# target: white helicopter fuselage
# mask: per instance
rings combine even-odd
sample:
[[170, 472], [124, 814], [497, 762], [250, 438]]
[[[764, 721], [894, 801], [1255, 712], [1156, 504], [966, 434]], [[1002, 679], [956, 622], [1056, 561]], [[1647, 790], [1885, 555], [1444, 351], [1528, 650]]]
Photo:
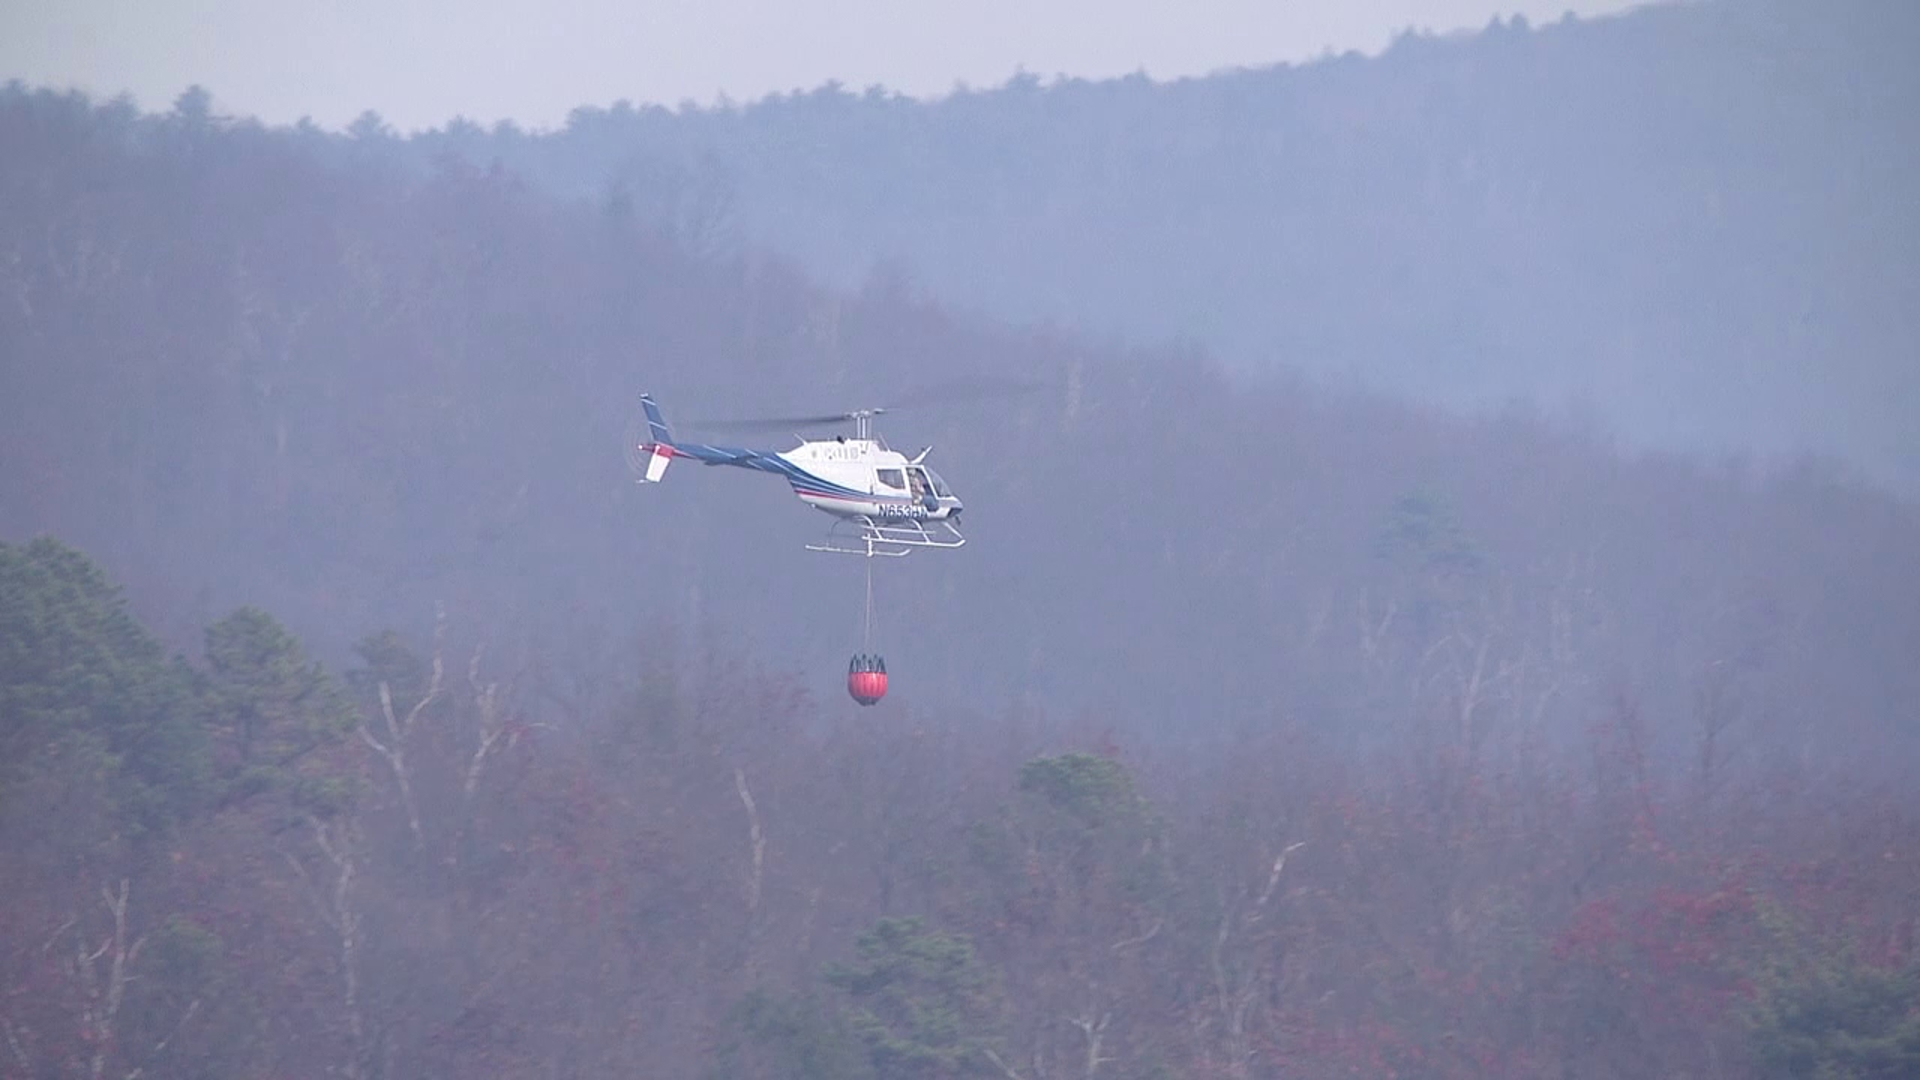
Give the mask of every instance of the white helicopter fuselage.
[[838, 438], [803, 442], [801, 446], [775, 454], [792, 469], [786, 475], [797, 497], [808, 505], [834, 516], [853, 519], [943, 521], [958, 514], [961, 504], [937, 473], [920, 463], [924, 452], [913, 460], [870, 439]]

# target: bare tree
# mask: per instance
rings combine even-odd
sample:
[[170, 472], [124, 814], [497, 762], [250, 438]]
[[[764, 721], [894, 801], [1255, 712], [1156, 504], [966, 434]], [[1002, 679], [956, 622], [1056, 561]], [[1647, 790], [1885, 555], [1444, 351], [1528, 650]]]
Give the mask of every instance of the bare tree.
[[[167, 1048], [199, 1011], [202, 1003], [198, 996], [192, 997], [168, 1030], [133, 1059], [125, 1052], [122, 1014], [129, 988], [137, 981], [136, 966], [149, 937], [132, 933], [129, 918], [131, 880], [122, 877], [116, 889], [102, 888], [100, 897], [111, 921], [96, 945], [89, 945], [84, 930], [76, 935], [72, 957], [66, 968], [79, 995], [77, 1025], [80, 1041], [88, 1050], [84, 1074], [92, 1080], [100, 1080], [113, 1070], [122, 1080], [139, 1080], [150, 1063]], [[4, 1035], [7, 1052], [23, 1077], [43, 1071], [34, 1064], [34, 1032], [10, 1018], [0, 1018], [0, 1034]], [[45, 955], [82, 922], [77, 915], [58, 926], [40, 948]]]
[[1262, 944], [1273, 935], [1270, 907], [1289, 855], [1306, 844], [1303, 840], [1285, 846], [1273, 860], [1265, 882], [1255, 895], [1242, 894], [1226, 901], [1209, 953], [1215, 1003], [1223, 1031], [1229, 1077], [1244, 1078], [1250, 1076], [1255, 1051], [1248, 1027], [1248, 1017], [1259, 999], [1264, 972], [1258, 960], [1248, 959], [1261, 951]]
[[759, 811], [747, 782], [744, 770], [736, 766], [733, 773], [737, 793], [746, 811], [748, 822], [748, 835], [751, 858], [746, 897], [748, 920], [746, 970], [749, 985], [757, 979], [757, 942], [760, 935], [766, 842]]
[[[442, 695], [443, 649], [446, 619], [442, 611], [436, 621], [435, 643], [429, 687], [402, 719], [397, 717], [388, 680], [382, 679], [378, 685], [381, 715], [385, 723], [384, 737], [375, 735], [363, 717], [358, 729], [360, 736], [388, 765], [395, 778], [416, 849], [425, 850], [425, 837], [413, 792], [412, 777], [406, 758], [406, 744], [423, 711]], [[485, 746], [471, 766], [477, 784], [477, 770], [484, 757]]]
[[484, 646], [477, 647], [468, 665], [468, 682], [473, 694], [477, 714], [474, 748], [467, 765], [462, 784], [463, 798], [470, 803], [478, 787], [488, 758], [504, 737], [510, 747], [516, 739], [509, 732], [500, 685], [492, 681], [482, 684], [479, 672]]
[[329, 821], [310, 816], [307, 820], [316, 846], [325, 859], [330, 872], [327, 879], [316, 879], [299, 859], [287, 852], [281, 853], [305, 885], [320, 919], [335, 934], [342, 1007], [349, 1034], [349, 1057], [342, 1070], [349, 1080], [358, 1080], [369, 1073], [370, 1054], [361, 1004], [360, 981], [360, 954], [363, 941], [360, 912], [355, 901], [355, 887], [359, 864], [360, 835], [357, 823], [350, 815]]
[[1731, 754], [1726, 735], [1738, 720], [1741, 712], [1736, 683], [1739, 673], [1735, 664], [1725, 659], [1715, 659], [1706, 664], [1694, 688], [1694, 717], [1697, 733], [1695, 769], [1696, 794], [1702, 829], [1711, 834], [1717, 792], [1723, 781], [1722, 768]]

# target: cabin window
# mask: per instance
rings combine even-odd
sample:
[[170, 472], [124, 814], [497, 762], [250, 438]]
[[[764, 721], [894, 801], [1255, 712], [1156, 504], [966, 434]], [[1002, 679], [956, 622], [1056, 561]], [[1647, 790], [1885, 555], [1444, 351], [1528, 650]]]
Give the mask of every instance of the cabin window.
[[906, 483], [902, 470], [896, 469], [878, 469], [877, 474], [880, 485], [896, 490], [905, 489]]

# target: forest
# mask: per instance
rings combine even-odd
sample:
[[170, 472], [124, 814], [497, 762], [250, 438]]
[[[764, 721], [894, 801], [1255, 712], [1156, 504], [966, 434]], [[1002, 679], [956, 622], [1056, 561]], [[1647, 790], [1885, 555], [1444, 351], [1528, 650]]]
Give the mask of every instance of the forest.
[[1663, 774], [1652, 719], [1627, 690], [1596, 703], [1574, 749], [1556, 754], [1527, 739], [1472, 740], [1465, 717], [1439, 717], [1421, 742], [1355, 759], [1294, 718], [1240, 729], [1225, 760], [1118, 739], [1104, 727], [1005, 715], [961, 725], [944, 716], [819, 711], [797, 685], [722, 649], [641, 657], [608, 678], [607, 704], [576, 715], [527, 693], [514, 668], [484, 649], [370, 634], [336, 676], [269, 613], [244, 607], [209, 625], [193, 655], [169, 654], [95, 563], [55, 539], [0, 548], [0, 703], [7, 721], [0, 787], [0, 992], [9, 1077], [617, 1076], [836, 1077], [1639, 1077], [1665, 1075], [1907, 1077], [1920, 1061], [1913, 900], [1920, 888], [1911, 786], [1862, 784], [1806, 761], [1745, 770], [1717, 766], [1713, 741], [1731, 729], [1705, 720], [1696, 770]]
[[456, 121], [412, 139], [417, 162], [446, 151], [481, 165], [498, 159], [556, 194], [632, 198], [706, 248], [771, 245], [826, 281], [854, 288], [872, 271], [910, 273], [945, 302], [1121, 341], [1193, 341], [1235, 372], [1295, 371], [1479, 414], [1517, 399], [1596, 416], [1636, 446], [1714, 455], [1824, 453], [1912, 496], [1920, 495], [1920, 447], [1910, 419], [1919, 398], [1920, 206], [1908, 193], [1920, 162], [1908, 119], [1920, 109], [1920, 6], [1862, 1], [1695, 0], [1645, 5], [1618, 16], [1530, 26], [1516, 16], [1463, 36], [1407, 32], [1377, 57], [1357, 53], [1173, 81], [1020, 76], [999, 87], [961, 88], [933, 103], [833, 84], [747, 102], [681, 106], [581, 105], [562, 129], [542, 132]]
[[[696, 1078], [1905, 1077], [1920, 1071], [1920, 793], [1920, 505], [1815, 455], [1779, 464], [1640, 447], [1606, 426], [1520, 403], [1472, 416], [1283, 368], [1255, 372], [1193, 339], [1153, 344], [980, 311], [924, 274], [878, 271], [848, 285], [761, 239], [723, 178], [664, 173], [569, 192], [529, 160], [364, 125], [341, 135], [220, 115], [200, 89], [160, 112], [17, 83], [0, 90], [0, 1077]], [[917, 554], [873, 572], [890, 695], [862, 710], [842, 686], [861, 631], [861, 561], [806, 552], [827, 524], [772, 479], [679, 464], [662, 485], [635, 486], [621, 448], [643, 390], [691, 434], [703, 419], [860, 407], [967, 380], [1022, 380], [1032, 394], [887, 415], [881, 433], [932, 461], [968, 504], [966, 548]], [[1099, 190], [1059, 187], [1059, 236]], [[1802, 272], [1755, 255], [1756, 281]], [[1897, 317], [1862, 327], [1911, 346]], [[1456, 331], [1402, 312], [1444, 344]]]

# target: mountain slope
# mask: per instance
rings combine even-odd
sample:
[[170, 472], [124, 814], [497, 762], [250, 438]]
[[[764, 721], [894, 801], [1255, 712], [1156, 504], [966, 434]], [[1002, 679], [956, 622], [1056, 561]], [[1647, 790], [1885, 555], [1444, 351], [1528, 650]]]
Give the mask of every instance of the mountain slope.
[[1081, 711], [1190, 742], [1287, 713], [1354, 744], [1409, 737], [1461, 707], [1491, 726], [1558, 739], [1617, 688], [1630, 687], [1685, 747], [1702, 690], [1726, 676], [1767, 705], [1748, 725], [1755, 744], [1780, 752], [1820, 730], [1829, 752], [1899, 763], [1911, 739], [1920, 531], [1913, 508], [1805, 469], [1771, 479], [1617, 450], [1513, 411], [1473, 424], [1363, 396], [1230, 379], [1190, 352], [1104, 350], [1074, 337], [1010, 331], [879, 285], [853, 296], [817, 287], [776, 262], [695, 259], [621, 210], [559, 205], [510, 175], [448, 163], [414, 183], [395, 144], [222, 124], [191, 112], [145, 118], [44, 93], [0, 98], [0, 356], [0, 536], [52, 532], [95, 553], [144, 605], [194, 627], [243, 602], [274, 610], [331, 655], [381, 625], [423, 628], [436, 606], [544, 654], [606, 656], [689, 632], [720, 632], [777, 665], [798, 667], [829, 701], [859, 640], [863, 567], [803, 550], [827, 525], [769, 477], [679, 466], [662, 486], [635, 487], [618, 449], [638, 391], [650, 389], [689, 435], [703, 418], [857, 407], [953, 377], [1023, 375], [1045, 387], [1027, 398], [889, 417], [883, 433], [930, 458], [968, 502], [968, 547], [878, 567], [879, 630], [900, 705]]
[[420, 149], [503, 161], [556, 192], [597, 197], [622, 188], [701, 239], [771, 246], [829, 280], [852, 286], [877, 266], [900, 265], [947, 302], [1139, 341], [1190, 339], [1239, 373], [1291, 370], [1383, 388], [1420, 401], [1473, 409], [1517, 399], [1586, 411], [1640, 446], [1777, 455], [1813, 450], [1844, 459], [1876, 480], [1920, 493], [1920, 446], [1909, 417], [1920, 398], [1920, 209], [1908, 193], [1920, 152], [1905, 130], [1920, 101], [1911, 55], [1920, 38], [1920, 16], [1906, 6], [1723, 1], [1646, 7], [1618, 17], [1529, 28], [1516, 20], [1461, 37], [1405, 36], [1378, 58], [1346, 57], [1174, 82], [1023, 79], [929, 103], [832, 86], [737, 107], [689, 110], [581, 108], [564, 130], [539, 136], [461, 127], [420, 137]]

